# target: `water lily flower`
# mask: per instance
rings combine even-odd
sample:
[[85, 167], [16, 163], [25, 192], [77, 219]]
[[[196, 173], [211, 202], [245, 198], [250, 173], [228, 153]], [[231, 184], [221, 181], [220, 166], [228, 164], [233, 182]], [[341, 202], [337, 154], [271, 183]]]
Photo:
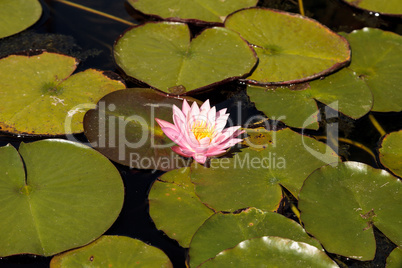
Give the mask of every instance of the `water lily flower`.
[[227, 148], [231, 147], [243, 140], [235, 137], [245, 132], [240, 130], [240, 126], [234, 126], [224, 129], [229, 116], [226, 112], [226, 108], [217, 112], [215, 107], [210, 107], [209, 100], [205, 101], [200, 108], [194, 101], [191, 108], [185, 99], [181, 111], [177, 106], [173, 105], [173, 124], [163, 120], [156, 118], [155, 119], [167, 136], [178, 145], [171, 148], [175, 153], [187, 157], [192, 157], [199, 163], [204, 164], [207, 158], [224, 154]]

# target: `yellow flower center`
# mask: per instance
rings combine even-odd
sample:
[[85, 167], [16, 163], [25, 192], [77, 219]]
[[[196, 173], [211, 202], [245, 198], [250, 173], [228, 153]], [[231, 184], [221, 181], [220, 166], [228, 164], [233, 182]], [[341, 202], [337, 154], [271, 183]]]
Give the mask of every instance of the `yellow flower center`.
[[193, 123], [191, 130], [194, 134], [195, 137], [198, 141], [206, 137], [209, 137], [211, 140], [212, 138], [214, 133], [214, 129], [207, 125], [207, 122], [198, 120]]

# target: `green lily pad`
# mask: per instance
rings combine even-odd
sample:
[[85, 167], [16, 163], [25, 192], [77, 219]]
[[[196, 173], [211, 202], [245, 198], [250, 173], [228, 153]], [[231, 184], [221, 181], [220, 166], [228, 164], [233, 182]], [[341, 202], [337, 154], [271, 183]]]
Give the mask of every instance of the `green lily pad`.
[[54, 268], [95, 267], [154, 267], [169, 268], [173, 266], [169, 259], [164, 252], [157, 248], [149, 245], [139, 240], [123, 236], [103, 236], [94, 242], [84, 247], [63, 253], [53, 258], [50, 264], [50, 268]]
[[109, 78], [101, 71], [90, 69], [70, 76], [76, 68], [78, 61], [70, 56], [44, 52], [33, 56], [11, 55], [0, 60], [0, 130], [17, 134], [40, 135], [59, 135], [83, 132], [82, 120], [85, 112], [103, 96], [108, 93], [125, 87], [123, 82]]
[[330, 259], [324, 252], [311, 245], [301, 242], [297, 242], [292, 240], [279, 237], [264, 236], [264, 237], [249, 239], [241, 242], [233, 248], [221, 252], [211, 259], [199, 266], [203, 268], [210, 267], [229, 267], [234, 264], [238, 267], [324, 267], [338, 267], [335, 262]]
[[401, 227], [402, 217], [400, 213], [402, 209], [402, 182], [384, 170], [375, 169], [365, 164], [356, 162], [345, 162], [333, 167], [329, 165], [317, 170], [309, 176], [300, 192], [298, 205], [301, 212], [301, 218], [307, 231], [319, 240], [327, 251], [360, 260], [370, 260], [374, 258], [376, 246], [372, 226], [376, 226], [379, 230], [398, 246], [402, 246], [402, 231]]
[[224, 1], [208, 0], [199, 1], [195, 0], [190, 1], [170, 0], [166, 0], [162, 2], [157, 0], [128, 0], [129, 4], [142, 13], [151, 15], [163, 19], [167, 19], [173, 21], [188, 22], [203, 23], [222, 24], [226, 17], [226, 16], [235, 11], [240, 9], [255, 6], [259, 0], [226, 0]]
[[377, 1], [379, 0], [358, 0], [360, 1], [352, 0], [343, 0], [346, 2], [354, 6], [365, 10], [370, 11], [381, 13], [385, 15], [397, 15], [401, 16], [402, 14], [402, 5], [401, 1], [397, 0]]
[[163, 231], [170, 237], [178, 241], [181, 246], [187, 248], [194, 234], [197, 230], [214, 212], [202, 203], [195, 193], [194, 186], [191, 182], [189, 174], [190, 168], [183, 168], [170, 171], [161, 176], [158, 180], [155, 181], [149, 193], [149, 211], [150, 215], [158, 229]]
[[261, 111], [270, 119], [281, 121], [287, 125], [292, 127], [316, 129], [319, 129], [318, 120], [318, 109], [317, 104], [311, 94], [309, 89], [293, 90], [289, 87], [282, 86], [273, 88], [267, 88], [249, 85], [247, 88], [247, 93], [250, 98], [250, 101], [254, 102], [257, 109]]
[[[257, 59], [253, 50], [238, 34], [228, 29], [217, 27], [207, 29], [190, 41], [190, 30], [186, 24], [178, 23], [160, 22], [162, 23], [148, 23], [133, 28], [125, 33], [116, 43], [114, 49], [114, 56], [117, 64], [128, 75], [164, 92], [178, 94], [187, 92], [196, 89], [210, 87], [217, 83], [233, 80], [248, 74], [256, 63]], [[183, 92], [176, 92], [172, 89], [181, 87]]]
[[41, 5], [38, 0], [32, 0], [28, 1], [24, 0], [2, 0], [0, 3], [0, 39], [20, 32], [26, 29], [38, 21], [42, 13], [42, 9]]
[[350, 59], [350, 50], [347, 41], [342, 37], [333, 32], [326, 27], [311, 19], [295, 14], [288, 13], [280, 11], [258, 8], [252, 8], [239, 11], [228, 16], [225, 22], [225, 27], [237, 32], [251, 44], [253, 45], [259, 59], [259, 62], [254, 72], [245, 80], [250, 83], [263, 85], [272, 84], [287, 84], [297, 82], [307, 81], [337, 70], [348, 63]]
[[394, 249], [388, 257], [386, 261], [386, 268], [398, 268], [402, 267], [402, 249], [398, 247]]
[[249, 143], [250, 147], [242, 149], [230, 158], [211, 159], [209, 168], [194, 163], [191, 167], [191, 179], [196, 187], [196, 194], [200, 197], [201, 201], [217, 211], [228, 211], [232, 212], [242, 208], [253, 207], [269, 211], [273, 211], [277, 209], [282, 197], [282, 190], [280, 185], [289, 190], [293, 195], [297, 196], [303, 182], [311, 172], [325, 164], [339, 161], [338, 157], [334, 151], [326, 145], [311, 138], [296, 133], [289, 129], [285, 129], [276, 132], [247, 130], [249, 135], [263, 135], [270, 136], [271, 140], [268, 144], [256, 146]]
[[322, 248], [318, 241], [310, 237], [299, 224], [277, 213], [267, 212], [254, 208], [250, 208], [237, 214], [228, 214], [218, 213], [210, 217], [197, 231], [192, 240], [189, 252], [190, 260], [190, 267], [196, 267], [203, 262], [215, 256], [220, 252], [224, 250], [235, 246], [242, 241], [252, 238], [266, 236], [277, 236], [292, 239], [296, 241], [307, 243], [321, 249]]
[[20, 145], [19, 152], [11, 146], [0, 147], [0, 216], [2, 220], [0, 226], [0, 256], [4, 256], [27, 253], [39, 255], [50, 256], [63, 251], [82, 246], [94, 240], [106, 231], [117, 218], [122, 207], [124, 196], [124, 187], [118, 171], [106, 158], [90, 148], [81, 144], [55, 139], [57, 140], [44, 140]]
[[402, 37], [394, 33], [372, 28], [363, 28], [365, 29], [353, 31], [351, 34], [343, 34], [350, 43], [353, 53], [353, 60], [348, 68], [353, 71], [355, 76], [363, 80], [372, 91], [374, 99], [372, 111], [384, 112], [397, 111], [402, 111], [402, 94], [400, 88], [402, 81]]
[[381, 163], [395, 174], [400, 177], [402, 177], [402, 130], [390, 133], [386, 135], [383, 139], [381, 146], [379, 150], [379, 156]]
[[168, 97], [164, 94], [152, 89], [140, 88], [134, 88], [113, 92], [103, 97], [98, 103], [95, 109], [89, 110], [84, 117], [84, 132], [86, 137], [94, 148], [115, 162], [138, 169], [149, 169], [170, 170], [188, 165], [189, 161], [179, 156], [170, 149], [174, 144], [163, 132], [156, 122], [155, 117], [172, 123], [172, 106], [182, 107], [183, 99]]
[[308, 83], [289, 86], [272, 86], [268, 88], [248, 85], [247, 92], [251, 101], [255, 103], [257, 109], [265, 113], [269, 118], [279, 120], [292, 127], [314, 129], [318, 129], [318, 109], [315, 99], [342, 113], [352, 118], [357, 119], [365, 115], [371, 110], [373, 103], [373, 97], [370, 88], [348, 68], [344, 68], [338, 72], [329, 76], [321, 80], [315, 80]]

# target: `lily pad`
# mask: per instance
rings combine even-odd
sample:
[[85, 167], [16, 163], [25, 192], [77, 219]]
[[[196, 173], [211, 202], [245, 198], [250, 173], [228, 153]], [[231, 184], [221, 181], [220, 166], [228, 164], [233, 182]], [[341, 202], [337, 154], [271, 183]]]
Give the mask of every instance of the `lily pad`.
[[353, 51], [353, 60], [348, 68], [354, 72], [354, 75], [364, 81], [371, 90], [374, 98], [372, 111], [385, 112], [396, 111], [398, 112], [402, 110], [402, 94], [400, 88], [402, 81], [402, 37], [394, 33], [372, 28], [363, 28], [365, 29], [353, 31], [349, 34], [343, 34], [349, 42]]
[[383, 139], [381, 146], [379, 150], [379, 156], [381, 163], [395, 174], [400, 177], [402, 177], [402, 130], [390, 133], [386, 135]]
[[379, 230], [398, 246], [402, 246], [402, 231], [401, 227], [402, 217], [402, 182], [384, 170], [375, 169], [365, 164], [356, 162], [345, 162], [333, 167], [329, 165], [317, 170], [309, 176], [300, 192], [298, 205], [301, 212], [301, 218], [307, 231], [319, 240], [327, 251], [360, 260], [372, 260], [375, 254], [376, 246], [372, 226], [376, 226]]
[[236, 12], [227, 17], [225, 23], [225, 27], [237, 32], [251, 44], [253, 45], [259, 59], [259, 62], [254, 72], [245, 80], [250, 83], [262, 85], [273, 84], [287, 84], [306, 81], [316, 78], [334, 71], [346, 65], [350, 60], [350, 51], [349, 46], [346, 40], [326, 27], [313, 20], [303, 16], [280, 11], [260, 8], [251, 8]]
[[162, 2], [157, 0], [128, 0], [129, 4], [142, 13], [173, 21], [188, 22], [203, 23], [222, 24], [227, 15], [235, 11], [240, 9], [255, 6], [259, 0], [226, 0], [224, 1], [208, 0], [199, 1], [195, 0], [180, 1], [180, 0], [166, 0]]
[[386, 268], [398, 268], [402, 267], [402, 249], [398, 247], [394, 249], [388, 257], [386, 261]]
[[296, 133], [289, 129], [274, 132], [264, 130], [260, 131], [247, 130], [249, 135], [267, 136], [271, 137], [270, 142], [262, 146], [248, 143], [249, 147], [234, 153], [233, 157], [227, 158], [211, 159], [209, 167], [205, 167], [194, 163], [191, 167], [191, 180], [196, 186], [196, 193], [205, 204], [217, 211], [228, 211], [232, 212], [242, 208], [253, 207], [269, 211], [273, 211], [277, 209], [282, 197], [282, 186], [289, 190], [293, 195], [297, 197], [303, 182], [311, 172], [325, 164], [335, 162], [339, 160], [335, 152], [326, 145], [311, 138]]
[[401, 1], [397, 0], [377, 1], [379, 0], [358, 0], [360, 1], [352, 0], [343, 0], [346, 2], [358, 8], [363, 9], [369, 11], [377, 12], [386, 15], [397, 15], [402, 16], [402, 5]]
[[322, 248], [318, 241], [310, 237], [299, 224], [277, 213], [267, 212], [253, 208], [251, 208], [236, 214], [228, 214], [218, 213], [210, 217], [197, 231], [192, 240], [189, 252], [190, 260], [190, 267], [196, 267], [203, 262], [215, 256], [220, 252], [224, 250], [235, 246], [242, 241], [252, 238], [266, 236], [277, 236], [292, 239], [296, 241], [307, 243], [321, 249]]
[[183, 99], [169, 97], [152, 89], [140, 88], [134, 88], [113, 92], [103, 97], [98, 103], [95, 109], [89, 110], [84, 117], [84, 130], [86, 136], [94, 148], [115, 162], [138, 169], [149, 169], [170, 170], [188, 165], [189, 161], [180, 157], [170, 149], [174, 144], [163, 132], [156, 122], [155, 117], [172, 123], [172, 106], [182, 107]]
[[249, 86], [247, 88], [247, 93], [250, 98], [250, 101], [254, 102], [257, 109], [261, 111], [270, 119], [281, 121], [288, 126], [301, 128], [319, 129], [318, 120], [318, 109], [317, 104], [313, 97], [312, 97], [309, 89], [293, 90], [289, 87], [282, 86], [273, 88], [267, 88], [256, 86]]
[[315, 99], [342, 113], [352, 118], [357, 119], [365, 115], [371, 110], [373, 103], [373, 97], [370, 88], [348, 68], [344, 68], [338, 72], [329, 76], [321, 80], [315, 80], [307, 83], [290, 86], [272, 86], [268, 88], [248, 85], [247, 92], [251, 101], [255, 103], [257, 109], [265, 113], [269, 118], [282, 121], [288, 126], [300, 128], [318, 129], [318, 108]]
[[202, 203], [195, 193], [194, 186], [191, 182], [189, 174], [190, 168], [183, 168], [170, 171], [166, 173], [154, 182], [149, 193], [149, 213], [155, 224], [158, 229], [163, 231], [170, 237], [178, 241], [181, 246], [187, 248], [194, 234], [197, 230], [214, 212]]
[[[128, 75], [164, 92], [178, 94], [185, 93], [192, 90], [210, 87], [217, 83], [233, 80], [248, 74], [256, 63], [257, 59], [253, 50], [238, 34], [228, 29], [217, 27], [207, 29], [190, 41], [190, 31], [187, 25], [180, 23], [161, 22], [159, 23], [147, 23], [133, 28], [126, 32], [116, 43], [114, 49], [114, 56], [117, 64]], [[173, 91], [178, 87], [182, 87], [182, 92]]]
[[149, 245], [139, 240], [123, 236], [103, 236], [94, 242], [84, 247], [63, 253], [51, 259], [50, 268], [97, 267], [154, 267], [169, 268], [173, 266], [169, 259], [164, 252], [157, 248]]
[[0, 39], [20, 32], [26, 29], [38, 21], [42, 13], [42, 9], [41, 5], [38, 0], [32, 0], [28, 1], [24, 0], [2, 0], [0, 3]]
[[301, 242], [297, 242], [292, 240], [279, 237], [264, 236], [264, 237], [249, 239], [241, 242], [233, 248], [221, 252], [213, 258], [203, 263], [200, 267], [204, 268], [209, 267], [231, 267], [234, 263], [238, 267], [323, 267], [338, 267], [335, 262], [328, 257], [324, 252], [311, 245]]
[[122, 207], [124, 195], [124, 187], [118, 171], [105, 157], [87, 146], [63, 140], [44, 140], [20, 145], [19, 152], [10, 145], [0, 148], [0, 216], [2, 220], [0, 226], [0, 256], [5, 256], [26, 253], [39, 255], [50, 256], [63, 251], [82, 246], [94, 240], [106, 231], [117, 218]]
[[59, 135], [83, 132], [82, 120], [85, 113], [90, 105], [94, 106], [99, 99], [106, 94], [125, 87], [123, 82], [109, 78], [104, 72], [91, 69], [70, 76], [74, 71], [78, 63], [76, 59], [65, 55], [44, 52], [34, 56], [12, 55], [0, 60], [0, 129], [9, 133], [32, 135]]

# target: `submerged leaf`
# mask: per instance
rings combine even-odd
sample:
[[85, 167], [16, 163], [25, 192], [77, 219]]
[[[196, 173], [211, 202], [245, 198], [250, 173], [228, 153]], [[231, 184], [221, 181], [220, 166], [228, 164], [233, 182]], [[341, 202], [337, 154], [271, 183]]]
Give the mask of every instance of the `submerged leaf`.
[[155, 90], [147, 88], [134, 88], [113, 92], [103, 97], [98, 103], [95, 109], [90, 110], [85, 114], [84, 123], [85, 135], [91, 143], [94, 148], [112, 160], [119, 163], [133, 168], [144, 169], [170, 170], [181, 167], [187, 166], [189, 162], [172, 151], [171, 148], [174, 144], [163, 132], [155, 120], [156, 117], [172, 123], [172, 106], [175, 105], [180, 108], [183, 102], [182, 99], [169, 97]]

